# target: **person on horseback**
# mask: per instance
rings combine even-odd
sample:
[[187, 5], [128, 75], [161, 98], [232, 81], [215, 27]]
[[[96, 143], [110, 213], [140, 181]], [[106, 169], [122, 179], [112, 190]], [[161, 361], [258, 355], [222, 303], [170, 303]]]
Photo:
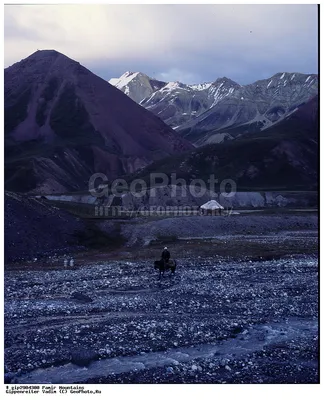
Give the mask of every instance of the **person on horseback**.
[[165, 265], [169, 262], [170, 257], [170, 253], [167, 248], [168, 247], [164, 247], [161, 257], [164, 262], [164, 266]]
[[164, 272], [170, 269], [171, 273], [170, 277], [175, 274], [177, 264], [175, 260], [171, 259], [170, 258], [170, 253], [167, 248], [165, 246], [162, 252], [161, 259], [154, 262], [154, 269], [159, 269], [159, 278], [160, 280], [163, 275], [164, 277]]

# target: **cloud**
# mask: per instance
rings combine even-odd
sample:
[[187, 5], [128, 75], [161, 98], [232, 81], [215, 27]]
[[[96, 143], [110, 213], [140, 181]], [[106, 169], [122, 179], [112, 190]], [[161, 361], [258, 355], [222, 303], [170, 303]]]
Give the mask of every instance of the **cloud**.
[[150, 75], [168, 80], [179, 80], [190, 83], [213, 80], [220, 76], [227, 76], [242, 83], [262, 78], [266, 74], [272, 74], [279, 71], [317, 72], [317, 5], [132, 5], [5, 5], [5, 67], [26, 57], [38, 49], [55, 49], [79, 61], [105, 78], [121, 75], [126, 70], [139, 70]]

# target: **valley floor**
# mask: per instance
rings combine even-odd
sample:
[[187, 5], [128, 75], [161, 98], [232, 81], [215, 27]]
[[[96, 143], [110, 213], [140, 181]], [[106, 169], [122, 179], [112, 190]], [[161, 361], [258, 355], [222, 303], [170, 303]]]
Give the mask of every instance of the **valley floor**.
[[307, 230], [275, 231], [271, 234], [234, 235], [229, 232], [221, 237], [178, 240], [169, 247], [178, 264], [176, 274], [158, 280], [158, 273], [153, 268], [153, 261], [160, 257], [161, 243], [153, 243], [145, 248], [119, 250], [105, 254], [96, 252], [80, 254], [76, 257], [76, 266], [70, 270], [58, 265], [45, 266], [29, 264], [5, 268], [5, 381], [13, 383], [264, 383], [315, 383], [319, 381], [318, 368], [318, 281], [317, 232], [312, 226]]

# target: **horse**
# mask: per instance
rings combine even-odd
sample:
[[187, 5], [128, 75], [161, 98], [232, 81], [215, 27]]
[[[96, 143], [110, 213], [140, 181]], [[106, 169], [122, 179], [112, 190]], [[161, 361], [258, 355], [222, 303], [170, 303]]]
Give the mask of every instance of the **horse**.
[[177, 264], [175, 260], [171, 260], [171, 259], [167, 262], [166, 262], [162, 259], [154, 262], [154, 269], [159, 269], [159, 280], [161, 277], [161, 275], [164, 276], [164, 272], [168, 270], [171, 270], [171, 275], [175, 274], [176, 266]]

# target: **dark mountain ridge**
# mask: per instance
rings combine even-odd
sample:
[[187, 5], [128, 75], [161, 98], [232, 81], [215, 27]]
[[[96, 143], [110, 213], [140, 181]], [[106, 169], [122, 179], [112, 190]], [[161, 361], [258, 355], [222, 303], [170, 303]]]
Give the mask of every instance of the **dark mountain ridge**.
[[86, 189], [89, 177], [96, 172], [101, 172], [111, 179], [125, 173], [132, 172], [154, 160], [191, 149], [193, 146], [151, 113], [141, 107], [117, 89], [85, 68], [77, 62], [54, 50], [42, 50], [35, 53], [23, 60], [5, 69], [4, 75], [5, 85], [5, 185], [7, 190], [44, 193]]

